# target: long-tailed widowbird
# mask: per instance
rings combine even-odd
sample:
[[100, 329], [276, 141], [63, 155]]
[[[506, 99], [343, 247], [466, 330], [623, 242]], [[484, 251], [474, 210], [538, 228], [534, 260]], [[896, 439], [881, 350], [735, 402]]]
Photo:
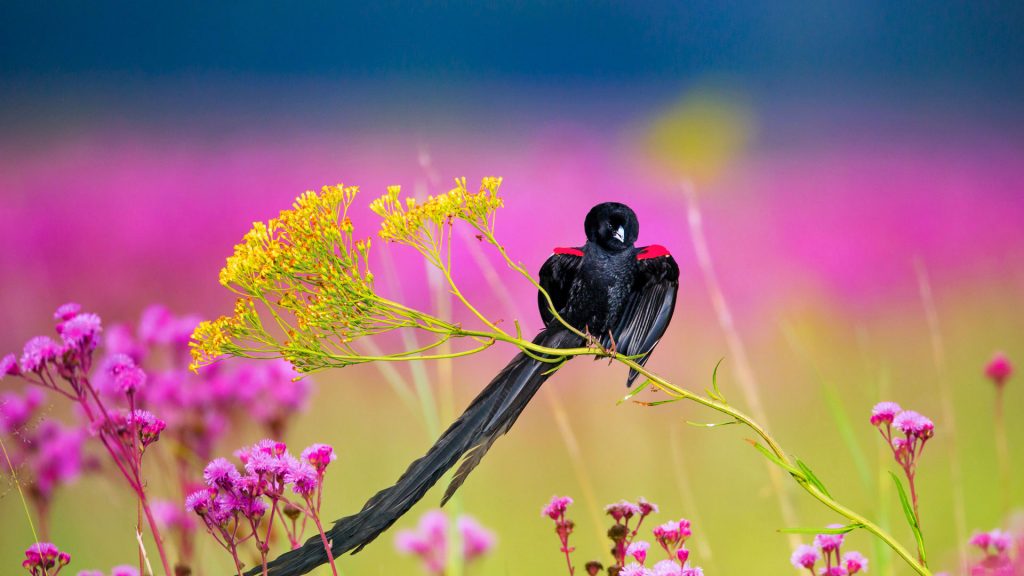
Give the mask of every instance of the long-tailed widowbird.
[[[600, 203], [588, 212], [584, 225], [587, 242], [578, 248], [557, 248], [540, 269], [540, 282], [561, 317], [572, 326], [594, 336], [604, 346], [611, 346], [620, 354], [638, 357], [637, 363], [644, 364], [666, 330], [674, 310], [680, 270], [668, 251], [661, 246], [634, 247], [639, 234], [639, 224], [634, 211], [622, 203]], [[508, 431], [557, 364], [543, 362], [521, 352], [493, 379], [423, 457], [413, 462], [394, 485], [375, 494], [357, 514], [337, 520], [327, 534], [334, 556], [360, 551], [401, 517], [454, 465], [463, 460], [443, 497], [442, 504], [450, 498], [499, 437]], [[283, 554], [267, 566], [270, 576], [299, 576], [328, 561], [319, 533], [299, 548]], [[550, 311], [546, 298], [539, 293], [539, 307], [545, 326], [532, 342], [548, 348], [573, 348], [588, 344], [584, 338], [564, 326]], [[630, 386], [639, 374], [631, 370], [626, 383]], [[262, 567], [256, 567], [247, 574], [258, 574]]]

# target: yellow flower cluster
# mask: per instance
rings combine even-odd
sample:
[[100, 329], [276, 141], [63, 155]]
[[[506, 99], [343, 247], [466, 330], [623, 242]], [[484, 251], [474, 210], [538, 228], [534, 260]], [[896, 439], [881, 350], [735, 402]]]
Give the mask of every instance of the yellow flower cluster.
[[[285, 357], [300, 371], [308, 372], [330, 366], [344, 366], [367, 361], [351, 345], [357, 339], [403, 328], [427, 328], [435, 331], [447, 323], [376, 295], [368, 263], [370, 240], [353, 240], [353, 225], [347, 214], [359, 188], [339, 186], [325, 186], [319, 193], [308, 191], [297, 198], [292, 207], [266, 223], [256, 222], [230, 256], [220, 274], [221, 283], [239, 295], [233, 315], [201, 323], [193, 333], [191, 345], [193, 371], [224, 356]], [[448, 192], [419, 203], [412, 199], [399, 200], [400, 188], [393, 186], [370, 206], [383, 220], [380, 237], [415, 247], [438, 265], [440, 245], [451, 232], [445, 229], [456, 220], [464, 220], [485, 233], [492, 233], [494, 213], [503, 203], [498, 194], [501, 178], [484, 178], [478, 191], [468, 192], [464, 177]]]
[[350, 329], [358, 329], [368, 322], [362, 316], [374, 312], [365, 303], [373, 299], [373, 277], [367, 266], [370, 241], [355, 241], [352, 236], [354, 228], [346, 213], [358, 192], [358, 187], [326, 186], [318, 193], [308, 191], [297, 198], [291, 209], [281, 211], [278, 217], [266, 223], [256, 222], [228, 259], [220, 274], [220, 283], [240, 294], [233, 316], [202, 323], [193, 334], [192, 351], [194, 368], [211, 362], [222, 355], [244, 351], [238, 344], [244, 341], [254, 341], [265, 344], [276, 341], [264, 328], [253, 301], [264, 302], [289, 341], [313, 329], [336, 332], [340, 324]]
[[383, 219], [379, 235], [386, 240], [417, 246], [438, 248], [442, 237], [443, 227], [456, 219], [464, 220], [478, 228], [490, 230], [493, 213], [504, 204], [498, 192], [502, 179], [498, 177], [488, 177], [483, 179], [477, 193], [468, 191], [465, 178], [456, 179], [456, 186], [445, 194], [428, 197], [422, 204], [411, 198], [406, 198], [404, 204], [399, 198], [400, 186], [390, 186], [386, 194], [371, 203], [370, 208]]

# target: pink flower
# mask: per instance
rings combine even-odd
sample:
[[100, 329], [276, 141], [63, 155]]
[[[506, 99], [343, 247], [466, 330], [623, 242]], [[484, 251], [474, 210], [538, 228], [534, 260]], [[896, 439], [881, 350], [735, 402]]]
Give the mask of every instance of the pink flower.
[[24, 552], [25, 558], [21, 565], [34, 576], [51, 575], [57, 574], [61, 568], [69, 563], [71, 558], [70, 555], [59, 550], [55, 544], [47, 542], [38, 542], [29, 546]]
[[305, 462], [299, 462], [289, 470], [285, 477], [286, 482], [292, 484], [292, 488], [295, 493], [308, 499], [316, 490], [319, 485], [319, 478], [316, 470], [309, 464]]
[[640, 497], [637, 504], [640, 510], [641, 516], [646, 516], [652, 513], [656, 513], [660, 510], [656, 504], [649, 502], [644, 498]]
[[845, 568], [848, 574], [852, 575], [861, 572], [867, 572], [868, 561], [860, 552], [852, 551], [843, 555], [842, 560], [842, 564]]
[[647, 568], [637, 563], [634, 562], [627, 565], [620, 570], [618, 574], [620, 576], [654, 576], [654, 572]]
[[186, 497], [185, 504], [185, 510], [189, 512], [197, 514], [201, 517], [206, 515], [212, 505], [215, 492], [213, 489], [206, 488], [193, 492]]
[[43, 402], [43, 394], [40, 389], [31, 387], [26, 389], [23, 397], [11, 392], [0, 394], [0, 431], [7, 433], [15, 433], [22, 429], [32, 418], [35, 411]]
[[304, 449], [301, 455], [302, 459], [307, 461], [316, 469], [319, 474], [323, 474], [329, 463], [335, 461], [337, 457], [333, 449], [330, 445], [322, 444], [314, 444]]
[[[839, 550], [843, 543], [844, 539], [844, 534], [819, 534], [814, 537], [815, 544], [822, 552], [827, 553]], [[834, 526], [828, 526], [831, 528]]]
[[644, 564], [645, 562], [650, 545], [646, 542], [642, 541], [633, 541], [627, 548], [626, 552], [627, 556], [632, 556], [639, 564]]
[[625, 500], [620, 501], [620, 502], [612, 504], [606, 506], [605, 511], [609, 515], [617, 522], [623, 519], [627, 520], [627, 521], [635, 515], [641, 515], [641, 510], [639, 506]]
[[987, 552], [988, 549], [991, 544], [991, 537], [990, 533], [986, 532], [980, 532], [982, 533], [977, 533], [972, 536], [969, 541], [970, 544], [978, 547], [982, 550]]
[[64, 341], [68, 346], [92, 348], [96, 345], [98, 336], [102, 329], [101, 321], [98, 315], [90, 313], [76, 315], [62, 324], [59, 331]]
[[1000, 530], [996, 529], [991, 532], [991, 542], [992, 546], [997, 552], [1002, 553], [1008, 551], [1012, 543], [1012, 540], [1010, 535]]
[[219, 487], [229, 489], [233, 487], [241, 477], [235, 465], [224, 458], [217, 458], [209, 463], [204, 470], [204, 478], [207, 484], [212, 487]]
[[46, 363], [54, 359], [59, 355], [61, 351], [58, 345], [51, 339], [45, 336], [38, 336], [31, 339], [25, 344], [20, 362], [20, 366], [21, 372], [38, 372], [42, 370]]
[[663, 560], [654, 565], [653, 570], [654, 576], [682, 576], [682, 569], [679, 564], [670, 560]]
[[6, 376], [15, 376], [21, 373], [20, 372], [16, 358], [14, 354], [6, 354], [0, 361], [0, 381]]
[[463, 559], [467, 562], [471, 561], [490, 552], [495, 546], [496, 538], [493, 533], [482, 526], [473, 518], [467, 515], [462, 515], [457, 519], [456, 524], [462, 539], [463, 545]]
[[187, 514], [181, 507], [169, 501], [163, 500], [156, 500], [151, 503], [151, 509], [156, 523], [162, 528], [172, 528], [182, 530], [186, 532], [192, 532], [197, 528], [193, 518]]
[[146, 376], [129, 355], [117, 353], [105, 359], [102, 370], [113, 385], [115, 391], [126, 394], [134, 394], [145, 384]]
[[566, 496], [553, 496], [550, 502], [542, 510], [542, 514], [554, 520], [556, 520], [565, 513], [569, 505], [573, 504], [573, 498]]
[[447, 541], [448, 519], [444, 512], [435, 509], [423, 515], [416, 530], [403, 530], [396, 533], [395, 547], [400, 552], [416, 555], [421, 559], [424, 567], [429, 574], [436, 575], [443, 573], [446, 566], [447, 556]]
[[896, 415], [902, 411], [901, 407], [896, 402], [882, 402], [875, 405], [872, 411], [871, 420], [871, 424], [876, 427], [884, 423], [887, 424], [892, 423]]
[[833, 566], [829, 568], [822, 567], [819, 571], [820, 576], [848, 576], [845, 568], [841, 566]]
[[1003, 352], [996, 352], [988, 363], [985, 368], [985, 373], [998, 387], [1002, 387], [1012, 374], [1013, 368], [1011, 363]]
[[127, 355], [136, 363], [140, 362], [144, 356], [144, 351], [140, 344], [136, 341], [129, 326], [122, 324], [118, 324], [109, 327], [105, 332], [106, 333], [104, 345], [105, 352], [110, 355], [121, 354]]
[[121, 566], [116, 566], [111, 569], [111, 576], [139, 576], [139, 572], [137, 568], [129, 565], [119, 565]]
[[814, 565], [820, 560], [821, 556], [817, 549], [809, 545], [800, 545], [791, 556], [791, 564], [798, 569], [803, 568], [813, 570]]
[[155, 304], [146, 308], [142, 313], [138, 322], [137, 333], [142, 342], [149, 345], [158, 344], [166, 344], [172, 341], [175, 319], [171, 312], [164, 305]]
[[909, 437], [916, 437], [924, 439], [930, 438], [933, 434], [934, 429], [934, 425], [930, 419], [914, 411], [907, 410], [897, 414], [893, 421], [893, 426], [897, 429], [903, 432]]
[[79, 314], [81, 310], [81, 306], [77, 303], [69, 302], [58, 307], [53, 316], [54, 320], [61, 321], [67, 321]]
[[680, 547], [676, 552], [676, 556], [678, 560], [681, 564], [685, 564], [688, 560], [690, 555], [690, 551], [684, 547]]
[[682, 576], [704, 576], [704, 573], [701, 567], [690, 567], [682, 569]]
[[34, 440], [37, 450], [29, 459], [29, 466], [36, 479], [35, 490], [48, 499], [59, 485], [71, 483], [78, 479], [84, 465], [83, 448], [85, 440], [85, 432], [80, 428], [66, 427], [54, 421], [43, 421]]

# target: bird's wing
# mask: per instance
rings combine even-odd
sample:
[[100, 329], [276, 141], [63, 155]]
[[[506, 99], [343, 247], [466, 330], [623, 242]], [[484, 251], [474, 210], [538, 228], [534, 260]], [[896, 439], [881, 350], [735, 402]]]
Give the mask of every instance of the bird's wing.
[[[668, 250], [661, 246], [651, 245], [639, 250], [637, 254], [637, 264], [632, 291], [622, 310], [619, 322], [613, 333], [615, 340], [614, 345], [617, 352], [630, 356], [641, 356], [636, 360], [640, 365], [644, 364], [665, 332], [673, 315], [678, 287], [679, 269]], [[639, 374], [631, 369], [626, 386], [630, 386]]]
[[[539, 274], [539, 282], [541, 286], [549, 295], [556, 310], [561, 311], [567, 303], [569, 298], [570, 288], [579, 270], [583, 260], [583, 248], [555, 248], [552, 255], [544, 262]], [[554, 317], [547, 301], [542, 292], [538, 291], [538, 306], [545, 325], [549, 324]]]

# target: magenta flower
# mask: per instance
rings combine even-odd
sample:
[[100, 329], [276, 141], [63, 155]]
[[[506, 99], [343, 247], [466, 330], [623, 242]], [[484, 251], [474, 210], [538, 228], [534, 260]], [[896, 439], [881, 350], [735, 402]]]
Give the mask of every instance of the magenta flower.
[[824, 553], [828, 553], [836, 551], [842, 546], [844, 539], [844, 534], [817, 534], [814, 540], [816, 546]]
[[175, 330], [176, 320], [171, 311], [161, 304], [155, 304], [146, 308], [142, 313], [138, 322], [137, 333], [140, 340], [147, 345], [162, 344], [167, 344], [173, 341]]
[[224, 458], [217, 458], [209, 463], [204, 470], [203, 477], [209, 487], [218, 487], [231, 490], [241, 477], [235, 465]]
[[704, 576], [703, 568], [699, 567], [689, 567], [682, 570], [682, 576]]
[[456, 525], [461, 537], [463, 544], [463, 557], [466, 562], [471, 561], [488, 553], [495, 547], [496, 539], [495, 534], [485, 528], [471, 516], [463, 515], [456, 519]]
[[573, 504], [573, 498], [566, 496], [553, 496], [549, 504], [544, 507], [541, 514], [555, 520], [565, 514], [569, 505]]
[[111, 576], [139, 576], [139, 572], [137, 568], [133, 566], [127, 565], [121, 565], [111, 568]]
[[641, 515], [642, 512], [640, 507], [636, 504], [623, 500], [619, 502], [612, 504], [606, 506], [605, 511], [609, 515], [617, 522], [623, 519], [627, 521], [635, 515]]
[[640, 497], [637, 504], [640, 510], [640, 513], [643, 517], [653, 513], [657, 513], [659, 509], [657, 505], [648, 501], [644, 498]]
[[893, 421], [893, 427], [910, 437], [914, 437], [924, 439], [930, 438], [933, 434], [934, 430], [934, 425], [931, 420], [916, 412], [908, 410], [903, 411], [896, 415]]
[[21, 372], [14, 354], [6, 354], [0, 361], [0, 381], [6, 376], [15, 376]]
[[292, 488], [295, 493], [307, 499], [311, 497], [316, 491], [319, 484], [319, 476], [316, 470], [308, 463], [295, 461], [294, 465], [290, 466], [288, 471], [285, 476], [285, 482], [292, 484]]
[[210, 487], [195, 491], [187, 496], [185, 502], [185, 510], [203, 518], [209, 511], [213, 503], [213, 499], [216, 491]]
[[7, 433], [18, 433], [31, 419], [36, 409], [43, 403], [43, 392], [37, 388], [27, 388], [22, 396], [12, 392], [0, 394], [0, 431]]
[[991, 534], [987, 532], [980, 532], [982, 533], [977, 533], [972, 536], [969, 541], [970, 544], [979, 548], [983, 551], [987, 552], [989, 547], [991, 544]]
[[24, 347], [20, 362], [20, 372], [39, 372], [44, 368], [46, 363], [56, 358], [61, 352], [60, 348], [51, 338], [44, 336], [37, 336], [29, 340]]
[[992, 380], [997, 387], [1002, 387], [1013, 373], [1013, 368], [1006, 355], [1002, 352], [996, 352], [986, 366], [985, 371], [986, 376]]
[[337, 457], [333, 449], [330, 445], [322, 444], [314, 444], [304, 449], [301, 455], [302, 459], [306, 461], [314, 467], [318, 473], [322, 475], [329, 463], [335, 461]]
[[875, 405], [872, 411], [871, 420], [871, 424], [876, 427], [882, 424], [891, 424], [894, 420], [895, 416], [902, 411], [901, 407], [895, 402], [882, 402]]
[[867, 572], [868, 561], [860, 552], [852, 551], [843, 555], [842, 560], [842, 565], [845, 569], [847, 574], [852, 575], [861, 572]]
[[134, 360], [126, 354], [119, 353], [111, 356], [104, 360], [102, 370], [111, 385], [107, 392], [116, 392], [124, 394], [134, 394], [145, 384], [146, 374], [136, 365]]
[[25, 558], [21, 565], [33, 576], [55, 576], [65, 566], [70, 562], [70, 555], [59, 550], [55, 544], [48, 542], [38, 542], [29, 546], [24, 552]]
[[805, 544], [798, 547], [791, 557], [791, 564], [797, 568], [804, 568], [812, 571], [816, 563], [821, 559], [821, 555], [815, 547]]
[[639, 564], [644, 564], [646, 560], [647, 554], [650, 546], [649, 543], [642, 541], [635, 541], [630, 543], [626, 550], [626, 556], [632, 556]]
[[86, 436], [84, 430], [65, 426], [53, 421], [46, 421], [38, 428], [38, 433], [34, 439], [37, 450], [28, 462], [36, 479], [35, 488], [43, 499], [50, 499], [57, 486], [71, 483], [78, 479], [85, 464], [83, 449]]
[[654, 576], [654, 572], [638, 563], [634, 562], [623, 567], [618, 573], [619, 576]]
[[682, 576], [683, 570], [679, 563], [668, 560], [662, 560], [655, 564], [653, 568], [653, 576]]
[[67, 345], [73, 347], [82, 347], [91, 348], [96, 346], [98, 336], [102, 329], [101, 321], [98, 315], [91, 313], [85, 313], [77, 315], [58, 326], [58, 331]]
[[399, 552], [415, 555], [420, 558], [427, 573], [433, 575], [439, 575], [444, 572], [447, 560], [447, 541], [448, 519], [444, 512], [435, 509], [423, 515], [416, 530], [403, 530], [396, 533], [395, 546]]
[[54, 320], [61, 322], [69, 320], [79, 314], [81, 310], [81, 306], [77, 303], [69, 302], [58, 307], [53, 316]]
[[822, 576], [847, 576], [846, 569], [840, 565], [835, 566], [827, 567], [822, 568], [818, 573]]
[[169, 501], [163, 500], [151, 502], [151, 508], [155, 521], [162, 527], [175, 529], [187, 532], [193, 532], [196, 528], [196, 524], [193, 517], [186, 513], [186, 511], [194, 513], [194, 509], [183, 509], [178, 505]]

